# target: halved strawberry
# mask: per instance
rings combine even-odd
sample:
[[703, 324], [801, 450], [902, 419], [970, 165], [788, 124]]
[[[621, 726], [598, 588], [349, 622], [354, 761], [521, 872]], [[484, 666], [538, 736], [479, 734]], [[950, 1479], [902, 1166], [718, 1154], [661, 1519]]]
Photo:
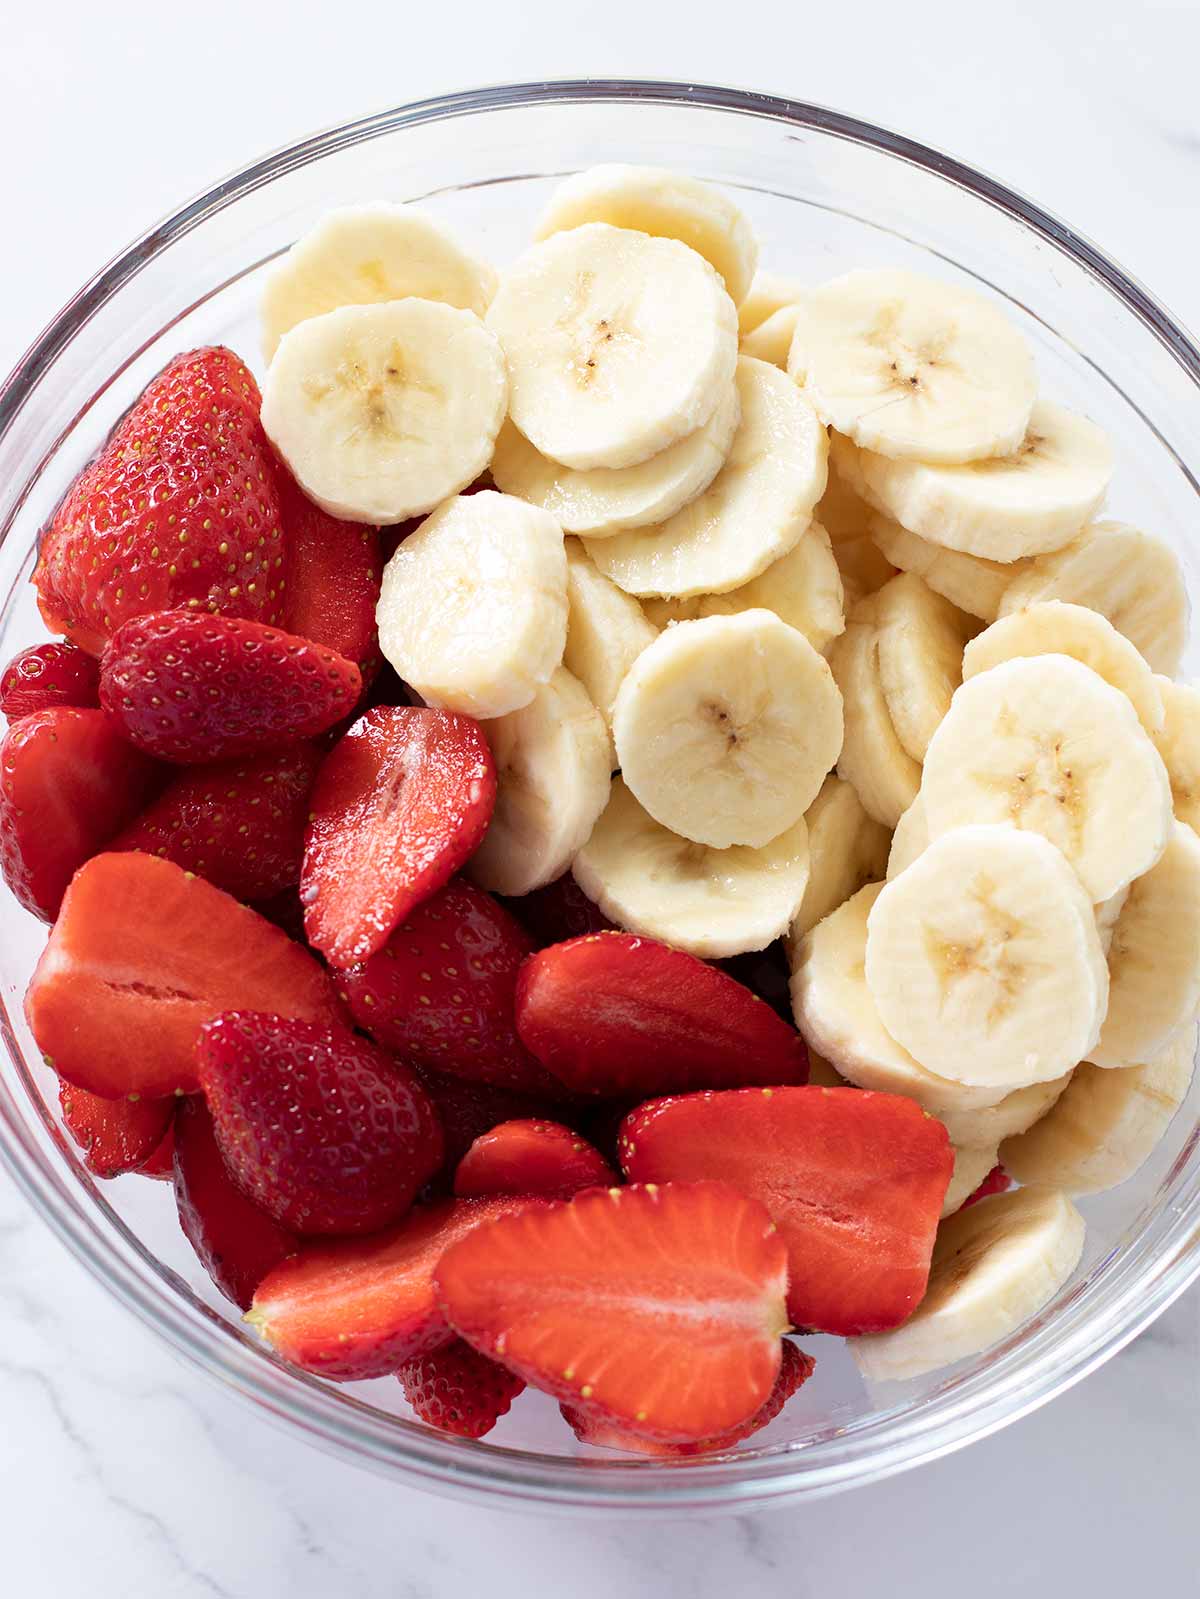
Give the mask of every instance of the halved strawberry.
[[406, 1398], [419, 1419], [434, 1427], [462, 1437], [477, 1439], [487, 1434], [525, 1388], [524, 1381], [499, 1364], [486, 1358], [461, 1339], [454, 1339], [441, 1347], [404, 1363], [397, 1374]]
[[10, 722], [37, 711], [57, 706], [94, 707], [98, 705], [99, 666], [95, 659], [70, 642], [52, 641], [22, 650], [11, 660], [0, 678], [0, 709]]
[[563, 1097], [562, 1084], [530, 1055], [515, 1033], [514, 1002], [518, 972], [533, 946], [521, 928], [493, 898], [464, 879], [455, 878], [410, 912], [375, 955], [339, 973], [339, 990], [359, 1026], [381, 1043], [416, 1065], [549, 1098]]
[[305, 1235], [371, 1232], [395, 1222], [411, 1205], [419, 1189], [441, 1166], [442, 1132], [431, 1100], [411, 1070], [351, 1031], [246, 1011], [230, 1011], [203, 1025], [197, 1052], [201, 1082], [213, 1116], [218, 1143], [236, 1181], [250, 1198], [283, 1226]]
[[373, 675], [380, 661], [375, 617], [383, 565], [378, 532], [376, 528], [336, 519], [311, 502], [285, 470], [279, 470], [283, 521], [288, 551], [288, 572], [284, 624], [289, 631], [322, 645], [356, 664], [366, 681]]
[[569, 872], [553, 882], [524, 896], [502, 899], [502, 903], [526, 929], [539, 949], [591, 933], [615, 930], [615, 926], [584, 893]]
[[406, 1361], [444, 1345], [453, 1336], [434, 1298], [433, 1272], [445, 1249], [481, 1224], [538, 1202], [512, 1199], [446, 1200], [412, 1211], [399, 1225], [371, 1237], [303, 1247], [296, 1257], [275, 1268], [258, 1286], [248, 1318], [280, 1356], [299, 1367], [336, 1380], [352, 1381], [391, 1375]]
[[1002, 1165], [996, 1164], [959, 1208], [964, 1209], [994, 1194], [1005, 1192], [1012, 1186], [1012, 1179]]
[[358, 667], [325, 647], [261, 623], [195, 612], [171, 611], [140, 616], [124, 624], [113, 635], [101, 662], [100, 701], [132, 743], [150, 754], [181, 764], [207, 763], [286, 746], [324, 731], [352, 708], [363, 687]]
[[[174, 1175], [175, 1130], [173, 1116], [165, 1134], [150, 1156], [136, 1170], [138, 1175], [157, 1180], [172, 1181]], [[188, 1098], [176, 1096], [174, 1102], [178, 1115], [178, 1107], [191, 1102]]]
[[703, 1440], [743, 1424], [765, 1404], [780, 1369], [787, 1271], [786, 1250], [763, 1205], [722, 1184], [703, 1183], [588, 1190], [572, 1200], [490, 1222], [447, 1250], [435, 1272], [436, 1297], [452, 1327], [474, 1347], [561, 1400], [668, 1443]]
[[530, 1052], [574, 1092], [618, 1098], [739, 1086], [803, 1083], [807, 1077], [807, 1052], [799, 1034], [750, 991], [697, 958], [654, 941], [625, 933], [600, 933], [558, 944], [529, 958], [517, 983], [516, 1020], [519, 1036]]
[[595, 1446], [663, 1458], [682, 1458], [727, 1451], [764, 1428], [777, 1417], [786, 1403], [813, 1373], [816, 1361], [785, 1339], [780, 1370], [767, 1401], [747, 1422], [720, 1435], [692, 1443], [674, 1444], [655, 1441], [623, 1428], [604, 1418], [566, 1404], [560, 1406], [561, 1413], [580, 1441]]
[[573, 1130], [557, 1122], [533, 1119], [506, 1121], [476, 1139], [458, 1165], [454, 1179], [454, 1193], [460, 1197], [479, 1197], [498, 1194], [540, 1194], [563, 1199], [585, 1188], [610, 1185], [619, 1180], [602, 1156]]
[[563, 1114], [562, 1106], [554, 1106], [544, 1099], [428, 1070], [420, 1070], [420, 1076], [437, 1109], [443, 1130], [445, 1147], [444, 1172], [450, 1176], [477, 1137], [506, 1121], [534, 1118], [546, 1118]]
[[162, 857], [202, 876], [239, 900], [266, 899], [298, 884], [310, 792], [321, 757], [314, 744], [304, 741], [277, 752], [248, 756], [177, 774], [157, 798], [110, 843], [111, 850], [139, 850]]
[[84, 1165], [98, 1177], [111, 1178], [143, 1167], [163, 1142], [172, 1122], [176, 1106], [175, 1098], [124, 1100], [103, 1099], [65, 1081], [60, 1081], [59, 1097], [64, 1123], [73, 1140], [84, 1153]]
[[441, 888], [479, 845], [490, 821], [495, 802], [496, 776], [491, 753], [478, 723], [465, 716], [417, 707], [378, 707], [365, 713], [329, 754], [316, 782], [302, 875], [302, 893], [310, 942], [336, 966], [345, 967], [370, 958], [417, 905]]
[[256, 1288], [265, 1276], [299, 1249], [299, 1241], [247, 1198], [234, 1181], [217, 1144], [212, 1117], [203, 1099], [197, 1096], [182, 1100], [177, 1114], [174, 1160], [175, 1193], [181, 1228], [217, 1288], [244, 1311], [250, 1306]]
[[0, 743], [0, 869], [10, 889], [25, 908], [47, 922], [55, 919], [69, 881], [79, 867], [109, 841], [139, 809], [156, 777], [156, 765], [128, 744], [101, 710], [58, 707], [32, 713], [11, 726]]
[[97, 855], [76, 873], [25, 996], [25, 1013], [38, 1045], [62, 1077], [103, 1097], [160, 1096], [198, 1088], [194, 1048], [201, 1024], [228, 1009], [253, 1008], [330, 1024], [342, 1014], [328, 976], [313, 956], [260, 916], [210, 884], [167, 861], [139, 853]]
[[813, 1086], [708, 1093], [653, 1101], [630, 1114], [620, 1137], [621, 1160], [631, 1180], [650, 1183], [711, 1179], [731, 1184], [765, 1203], [787, 1244], [789, 1267], [788, 1312], [795, 1326], [844, 1335], [881, 1331], [905, 1321], [924, 1295], [941, 1207], [954, 1162], [945, 1127], [905, 1097], [850, 1089]]

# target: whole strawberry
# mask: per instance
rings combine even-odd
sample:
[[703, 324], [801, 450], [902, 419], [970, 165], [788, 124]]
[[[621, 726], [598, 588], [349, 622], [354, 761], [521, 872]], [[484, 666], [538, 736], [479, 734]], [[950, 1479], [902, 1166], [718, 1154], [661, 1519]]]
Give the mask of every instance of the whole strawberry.
[[83, 648], [97, 654], [120, 623], [147, 612], [182, 607], [278, 623], [282, 616], [285, 556], [276, 468], [259, 421], [260, 395], [252, 374], [232, 351], [216, 346], [178, 356], [148, 386], [65, 496], [44, 534], [35, 579], [42, 611]]
[[436, 1428], [463, 1437], [477, 1439], [489, 1433], [526, 1386], [524, 1380], [478, 1352], [462, 1339], [455, 1339], [440, 1348], [405, 1362], [397, 1374], [406, 1399], [419, 1419]]
[[61, 706], [94, 707], [98, 704], [99, 669], [96, 660], [73, 644], [56, 640], [22, 650], [11, 660], [0, 678], [0, 709], [10, 722], [40, 710]]

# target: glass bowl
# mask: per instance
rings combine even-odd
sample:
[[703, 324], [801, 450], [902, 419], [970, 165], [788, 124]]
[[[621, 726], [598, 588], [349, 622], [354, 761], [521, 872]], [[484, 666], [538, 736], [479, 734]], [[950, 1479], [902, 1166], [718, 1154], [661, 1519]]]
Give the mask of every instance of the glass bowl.
[[[1111, 508], [1174, 541], [1194, 585], [1200, 556], [1200, 355], [1188, 337], [1136, 282], [1063, 224], [983, 175], [889, 132], [813, 106], [729, 90], [661, 83], [571, 82], [499, 87], [426, 101], [328, 131], [252, 164], [154, 227], [87, 284], [38, 339], [0, 392], [0, 660], [42, 635], [28, 580], [38, 531], [68, 483], [147, 380], [180, 348], [225, 341], [259, 367], [255, 304], [264, 267], [330, 205], [385, 197], [422, 201], [500, 263], [518, 252], [548, 191], [562, 174], [599, 161], [643, 161], [683, 169], [730, 187], [757, 226], [767, 266], [815, 281], [856, 265], [898, 263], [978, 286], [1000, 298], [1035, 347], [1046, 392], [1088, 411], [1115, 439], [1119, 462]], [[509, 1503], [652, 1512], [735, 1508], [865, 1483], [967, 1444], [1042, 1404], [1118, 1351], [1200, 1274], [1200, 1163], [1196, 1090], [1149, 1163], [1123, 1187], [1083, 1204], [1089, 1236], [1076, 1276], [1034, 1321], [984, 1355], [919, 1380], [867, 1389], [839, 1340], [805, 1338], [818, 1372], [774, 1424], [737, 1453], [667, 1465], [580, 1449], [546, 1397], [527, 1393], [484, 1443], [454, 1440], [409, 1419], [394, 1379], [342, 1388], [292, 1371], [271, 1357], [212, 1288], [178, 1231], [169, 1187], [133, 1177], [98, 1185], [60, 1132], [53, 1084], [23, 1021], [20, 999], [46, 932], [5, 893], [0, 900], [0, 1005], [5, 1049], [0, 1068], [0, 1153], [20, 1188], [87, 1268], [180, 1354], [304, 1438], [412, 1484]], [[1195, 673], [1199, 651], [1193, 637], [1184, 670]]]

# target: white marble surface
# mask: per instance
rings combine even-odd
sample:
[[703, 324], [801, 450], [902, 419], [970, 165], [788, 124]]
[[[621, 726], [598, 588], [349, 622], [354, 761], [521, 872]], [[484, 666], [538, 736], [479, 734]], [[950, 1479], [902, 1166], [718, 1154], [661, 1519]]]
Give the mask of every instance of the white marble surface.
[[[808, 1507], [700, 1524], [622, 1524], [507, 1516], [406, 1492], [293, 1444], [180, 1365], [100, 1292], [0, 1176], [0, 1592], [51, 1596], [297, 1599], [453, 1599], [474, 1593], [591, 1596], [903, 1594], [950, 1595], [1194, 1593], [1200, 1561], [1194, 1489], [1200, 1443], [1200, 1293], [1193, 1291], [1118, 1359], [1049, 1408], [964, 1453], [878, 1487]], [[159, 213], [258, 151], [359, 112], [471, 83], [559, 75], [653, 75], [739, 83], [832, 104], [944, 146], [1028, 192], [1098, 240], [1188, 321], [1200, 323], [1200, 105], [1195, 92], [1200, 13], [1196, 3], [1018, 2], [999, 10], [965, 4], [861, 0], [855, 5], [648, 5], [645, 0], [510, 0], [509, 5], [405, 6], [357, 0], [210, 0], [187, 8], [150, 0], [45, 0], [8, 11], [0, 38], [0, 141], [6, 226], [0, 258], [0, 366], [5, 368], [81, 280]]]

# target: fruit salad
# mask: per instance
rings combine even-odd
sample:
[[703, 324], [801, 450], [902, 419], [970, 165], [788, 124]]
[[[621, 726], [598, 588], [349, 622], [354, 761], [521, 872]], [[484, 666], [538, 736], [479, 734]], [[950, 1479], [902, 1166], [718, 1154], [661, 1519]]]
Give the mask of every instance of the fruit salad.
[[1159, 536], [1103, 517], [1114, 453], [1101, 428], [1041, 392], [1031, 348], [1000, 307], [969, 288], [876, 263], [820, 284], [763, 271], [752, 224], [720, 189], [658, 168], [608, 164], [563, 182], [518, 259], [495, 268], [422, 208], [384, 201], [330, 211], [271, 268], [261, 293], [261, 358], [214, 347], [182, 353], [152, 382], [69, 489], [43, 534], [33, 583], [51, 640], [22, 651], [0, 678], [0, 866], [11, 893], [51, 930], [24, 999], [28, 1026], [58, 1084], [63, 1124], [96, 1178], [165, 1178], [198, 1263], [278, 1357], [334, 1383], [393, 1377], [416, 1418], [461, 1438], [484, 1438], [530, 1386], [554, 1397], [581, 1447], [678, 1460], [736, 1448], [772, 1421], [813, 1374], [812, 1334], [845, 1338], [867, 1383], [900, 1382], [988, 1352], [1051, 1302], [1083, 1259], [1086, 1197], [1124, 1182], [1145, 1162], [1188, 1094], [1200, 998], [1200, 690], [1177, 681], [1189, 610], [1178, 559]]

